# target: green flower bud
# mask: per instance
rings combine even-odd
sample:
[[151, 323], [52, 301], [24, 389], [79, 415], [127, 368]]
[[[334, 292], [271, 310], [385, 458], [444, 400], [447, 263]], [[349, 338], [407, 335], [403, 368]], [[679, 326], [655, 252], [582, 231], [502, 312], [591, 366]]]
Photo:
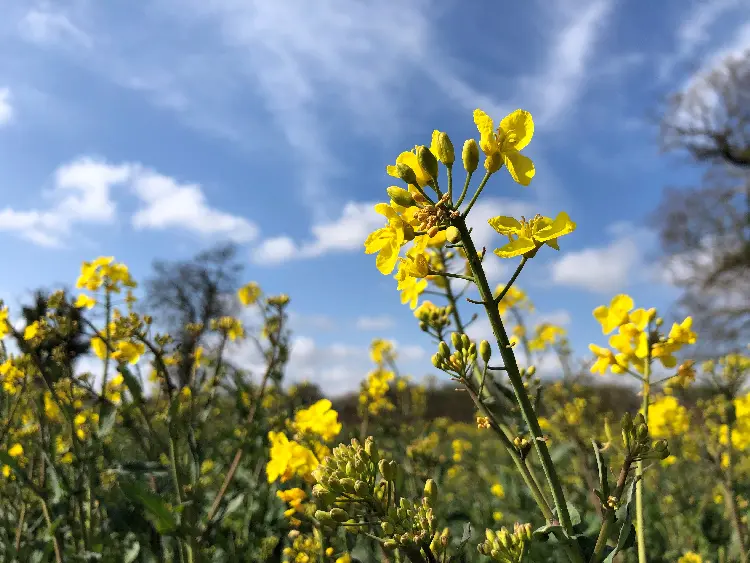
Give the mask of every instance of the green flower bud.
[[417, 159], [420, 166], [431, 178], [436, 179], [438, 176], [438, 161], [434, 154], [425, 146], [418, 146], [416, 150]]
[[467, 334], [461, 334], [462, 346], [462, 348], [466, 349], [469, 348], [471, 342]]
[[392, 473], [390, 464], [388, 460], [381, 459], [378, 465], [379, 470], [381, 474], [386, 481], [392, 481], [394, 477], [393, 473]]
[[399, 178], [408, 184], [417, 185], [417, 178], [415, 172], [409, 166], [402, 163], [397, 163], [395, 166], [395, 170], [398, 178]]
[[479, 345], [479, 354], [483, 361], [483, 362], [487, 363], [491, 356], [491, 348], [490, 343], [486, 340], [482, 340]]
[[442, 359], [438, 354], [434, 354], [431, 358], [432, 363], [436, 368], [440, 368], [442, 364]]
[[432, 500], [436, 498], [437, 492], [437, 486], [433, 479], [428, 479], [425, 484], [424, 491], [424, 495], [427, 499]]
[[332, 518], [330, 513], [325, 511], [320, 510], [316, 510], [314, 515], [315, 519], [322, 523], [334, 524], [334, 521]]
[[445, 166], [452, 166], [455, 160], [455, 153], [453, 145], [447, 133], [443, 132], [438, 132], [437, 136], [435, 139], [436, 143], [434, 143], [436, 151], [436, 156]]
[[365, 444], [365, 451], [373, 462], [377, 462], [379, 458], [379, 453], [376, 444], [371, 436], [366, 439]]
[[526, 370], [527, 375], [530, 377], [534, 376], [534, 375], [536, 372], [536, 368], [533, 364], [532, 366], [529, 366]]
[[341, 523], [346, 522], [349, 518], [349, 514], [344, 510], [340, 508], [332, 508], [329, 513], [331, 518], [335, 521]]
[[355, 484], [355, 493], [362, 498], [366, 498], [370, 492], [369, 487], [365, 482], [358, 480]]
[[400, 206], [408, 208], [417, 205], [412, 195], [406, 190], [402, 188], [395, 186], [391, 186], [386, 189], [389, 196], [394, 203]]
[[395, 540], [389, 539], [390, 540], [386, 540], [383, 544], [383, 548], [390, 551], [395, 550], [398, 546], [397, 542]]
[[453, 346], [456, 350], [460, 350], [463, 346], [463, 342], [459, 333], [455, 332], [454, 331], [451, 335], [451, 339]]
[[438, 553], [440, 550], [441, 545], [440, 542], [440, 536], [438, 532], [435, 532], [431, 541], [430, 546], [429, 545], [430, 549], [433, 553]]
[[464, 144], [462, 154], [462, 160], [464, 168], [467, 172], [472, 173], [477, 169], [479, 160], [479, 149], [475, 139], [469, 139]]
[[343, 489], [347, 492], [352, 493], [354, 492], [355, 480], [351, 478], [347, 477], [340, 480], [340, 483]]
[[389, 535], [393, 534], [394, 533], [394, 529], [393, 525], [389, 522], [388, 521], [384, 521], [382, 522], [381, 523], [381, 528], [384, 534]]
[[438, 354], [439, 356], [444, 358], [450, 356], [450, 350], [446, 342], [445, 341], [441, 341], [438, 346]]

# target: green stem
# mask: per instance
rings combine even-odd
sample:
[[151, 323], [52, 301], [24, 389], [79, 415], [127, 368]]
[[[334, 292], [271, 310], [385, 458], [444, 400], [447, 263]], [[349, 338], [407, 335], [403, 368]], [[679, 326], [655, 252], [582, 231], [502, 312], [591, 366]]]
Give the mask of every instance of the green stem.
[[[591, 559], [589, 563], [599, 563], [603, 554], [603, 552], [607, 544], [611, 531], [611, 527], [615, 520], [615, 509], [608, 506], [603, 517], [603, 521]], [[619, 502], [625, 487], [632, 462], [627, 456], [620, 471], [614, 495], [615, 499]]]
[[487, 172], [483, 178], [474, 195], [470, 201], [466, 209], [462, 215], [464, 219], [468, 214], [484, 188], [492, 173]]
[[452, 175], [452, 165], [449, 165], [446, 167], [447, 169], [448, 187], [448, 200], [449, 204], [452, 203], [453, 182]]
[[[636, 484], [636, 529], [638, 560], [639, 563], [647, 563], [647, 549], [645, 539], [645, 527], [643, 477], [643, 460], [638, 460], [636, 468], [636, 477], [638, 480]], [[650, 398], [651, 359], [650, 349], [646, 361], [643, 379], [643, 396], [641, 409], [646, 423], [648, 425], [648, 414]]]
[[468, 172], [466, 178], [462, 191], [454, 207], [459, 208], [464, 199], [467, 194], [470, 183], [473, 173], [474, 172]]
[[455, 225], [459, 231], [465, 247], [467, 258], [494, 334], [512, 387], [524, 419], [529, 428], [536, 450], [549, 484], [561, 526], [568, 536], [573, 536], [573, 528], [561, 483], [556, 472], [533, 406], [524, 386], [520, 372], [500, 315], [474, 244], [470, 236], [465, 220], [461, 217], [455, 220]]

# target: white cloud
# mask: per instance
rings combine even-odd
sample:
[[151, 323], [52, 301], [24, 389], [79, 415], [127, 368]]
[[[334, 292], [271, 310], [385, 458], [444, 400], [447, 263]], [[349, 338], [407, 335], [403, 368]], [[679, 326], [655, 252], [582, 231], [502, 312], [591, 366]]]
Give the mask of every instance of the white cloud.
[[163, 230], [169, 228], [183, 229], [207, 236], [222, 235], [240, 243], [252, 240], [257, 236], [258, 228], [247, 219], [211, 208], [206, 202], [200, 186], [196, 184], [181, 184], [173, 178], [145, 169], [139, 169], [134, 176], [131, 187], [145, 206], [137, 211], [131, 220], [136, 229], [156, 229]]
[[44, 45], [55, 44], [67, 41], [71, 41], [87, 48], [92, 46], [91, 37], [71, 22], [67, 15], [61, 12], [56, 12], [35, 8], [26, 13], [19, 23], [19, 30], [23, 38], [31, 42]]
[[712, 35], [710, 31], [715, 24], [725, 15], [743, 4], [746, 0], [703, 0], [693, 3], [692, 9], [680, 12], [686, 15], [678, 24], [675, 39], [675, 49], [659, 63], [659, 75], [662, 80], [669, 79], [677, 65], [688, 60], [696, 54], [702, 47], [711, 42]]
[[72, 227], [79, 224], [110, 224], [116, 220], [117, 203], [112, 196], [112, 188], [124, 186], [144, 204], [133, 217], [134, 228], [147, 229], [181, 228], [202, 235], [222, 235], [241, 242], [252, 240], [258, 229], [246, 219], [219, 211], [207, 205], [199, 185], [193, 184], [182, 185], [174, 179], [160, 174], [138, 164], [126, 163], [116, 165], [91, 157], [82, 157], [58, 168], [53, 175], [51, 189], [44, 195], [53, 202], [45, 209], [18, 210], [8, 207], [0, 210], [0, 231], [10, 232], [41, 246], [60, 247], [70, 235]]
[[627, 222], [613, 224], [608, 231], [613, 240], [607, 245], [588, 248], [578, 251], [567, 252], [551, 264], [551, 275], [553, 283], [560, 285], [579, 288], [598, 293], [612, 293], [623, 289], [631, 284], [653, 278], [654, 270], [643, 263], [643, 249], [653, 244], [654, 233], [646, 229], [635, 227]]
[[374, 211], [374, 203], [365, 203], [347, 202], [344, 207], [339, 218], [331, 221], [323, 221], [312, 225], [311, 229], [312, 241], [305, 243], [299, 244], [286, 235], [263, 240], [252, 252], [253, 261], [259, 264], [270, 265], [284, 262], [289, 260], [318, 257], [332, 252], [349, 251], [363, 248], [363, 243], [370, 232], [383, 225], [385, 221], [384, 217]]
[[548, 323], [560, 326], [566, 326], [570, 324], [572, 319], [570, 313], [566, 310], [558, 310], [547, 313], [536, 313], [533, 318], [534, 324]]
[[607, 28], [607, 23], [615, 4], [613, 0], [588, 0], [584, 2], [577, 1], [557, 3], [557, 7], [561, 8], [559, 13], [554, 15], [564, 23], [553, 27], [551, 43], [544, 70], [530, 80], [528, 91], [538, 108], [534, 117], [538, 122], [551, 124], [563, 116], [577, 100], [586, 84], [587, 74], [591, 60], [596, 52], [597, 43]]
[[395, 325], [395, 320], [391, 317], [383, 315], [384, 316], [365, 316], [357, 318], [355, 325], [358, 330], [365, 331], [384, 331], [394, 327]]
[[7, 124], [11, 121], [14, 112], [11, 103], [11, 93], [9, 88], [5, 87], [0, 88], [0, 127]]

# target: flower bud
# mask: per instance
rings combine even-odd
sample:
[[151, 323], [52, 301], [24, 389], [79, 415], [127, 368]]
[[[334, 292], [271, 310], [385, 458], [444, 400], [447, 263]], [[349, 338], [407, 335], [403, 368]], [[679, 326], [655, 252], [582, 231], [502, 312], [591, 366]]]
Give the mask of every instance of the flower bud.
[[449, 226], [445, 232], [447, 240], [451, 243], [457, 243], [460, 239], [460, 233], [458, 229], [454, 226]]
[[438, 355], [442, 357], [446, 357], [450, 356], [450, 351], [449, 347], [445, 341], [441, 341], [438, 346]]
[[453, 145], [447, 133], [434, 130], [432, 140], [431, 149], [440, 162], [449, 167], [455, 162], [455, 154]]
[[368, 496], [369, 492], [369, 486], [364, 482], [359, 480], [355, 482], [355, 492], [359, 497], [364, 498]]
[[533, 364], [532, 366], [529, 366], [526, 370], [526, 372], [529, 377], [533, 377], [536, 372], [536, 368]]
[[332, 508], [329, 512], [331, 518], [335, 521], [340, 523], [344, 522], [349, 519], [348, 513], [344, 510], [340, 508]]
[[397, 542], [395, 540], [389, 539], [390, 540], [386, 540], [383, 544], [383, 548], [390, 551], [395, 550], [398, 546]]
[[330, 513], [325, 511], [320, 510], [316, 510], [314, 515], [315, 519], [322, 523], [334, 524], [334, 522], [332, 518]]
[[432, 363], [435, 367], [439, 369], [442, 364], [443, 358], [441, 358], [439, 354], [434, 354], [431, 358]]
[[471, 342], [467, 334], [461, 334], [462, 346], [462, 348], [466, 349], [470, 347]]
[[373, 462], [377, 462], [379, 458], [379, 453], [372, 437], [371, 436], [366, 439], [365, 444], [365, 451]]
[[462, 154], [462, 160], [464, 168], [467, 172], [472, 173], [477, 169], [479, 160], [479, 149], [475, 139], [468, 139], [464, 144]]
[[379, 470], [383, 477], [387, 481], [392, 481], [394, 477], [389, 461], [385, 460], [386, 459], [381, 459], [378, 465]]
[[395, 166], [395, 170], [398, 178], [411, 185], [417, 185], [417, 179], [416, 174], [413, 169], [406, 165], [402, 163], [397, 163]]
[[408, 208], [417, 205], [412, 195], [406, 190], [402, 188], [395, 186], [391, 186], [386, 189], [389, 196], [394, 203], [400, 206]]
[[481, 359], [482, 358], [483, 362], [487, 363], [491, 356], [491, 348], [490, 343], [486, 340], [482, 340], [480, 343], [478, 348]]
[[437, 494], [437, 486], [433, 479], [428, 479], [425, 484], [424, 491], [424, 495], [427, 499], [431, 500], [435, 498]]
[[388, 521], [383, 521], [381, 524], [381, 528], [384, 533], [384, 534], [389, 535], [393, 534], [394, 530], [394, 528], [392, 524]]
[[438, 176], [438, 162], [434, 154], [425, 146], [418, 146], [416, 149], [417, 159], [420, 166], [431, 178], [436, 179]]
[[456, 350], [460, 350], [463, 346], [463, 344], [460, 333], [454, 332], [451, 335], [451, 339], [453, 346]]

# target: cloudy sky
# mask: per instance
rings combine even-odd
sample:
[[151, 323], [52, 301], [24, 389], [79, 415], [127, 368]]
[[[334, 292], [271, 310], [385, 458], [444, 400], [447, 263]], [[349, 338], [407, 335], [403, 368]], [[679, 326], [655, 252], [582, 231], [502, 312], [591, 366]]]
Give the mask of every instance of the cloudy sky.
[[[290, 377], [315, 379], [334, 392], [354, 388], [369, 367], [365, 349], [373, 336], [396, 340], [406, 369], [418, 377], [430, 371], [431, 345], [417, 329], [410, 310], [400, 305], [394, 279], [378, 274], [373, 257], [363, 254], [363, 239], [382, 222], [372, 209], [391, 183], [384, 169], [400, 151], [428, 142], [433, 128], [448, 131], [457, 146], [476, 133], [471, 114], [477, 106], [497, 118], [518, 107], [533, 112], [537, 134], [525, 153], [534, 159], [538, 171], [530, 188], [522, 188], [500, 173], [473, 212], [478, 242], [492, 247], [495, 239], [484, 223], [492, 215], [569, 212], [579, 230], [561, 240], [562, 252], [547, 251], [534, 259], [520, 280], [543, 317], [567, 324], [576, 350], [585, 355], [588, 342], [604, 340], [590, 312], [618, 292], [631, 292], [639, 305], [667, 309], [676, 294], [654, 271], [656, 240], [645, 219], [659, 201], [663, 187], [696, 184], [702, 173], [676, 156], [659, 155], [656, 121], [664, 96], [721, 56], [750, 46], [750, 0], [538, 0], [527, 2], [400, 0], [354, 1], [155, 0], [135, 3], [128, 0], [0, 0], [0, 243], [4, 252], [0, 294], [11, 306], [27, 296], [29, 288], [73, 283], [82, 260], [109, 254], [128, 264], [136, 277], [145, 277], [154, 258], [185, 258], [222, 239], [239, 243], [249, 279], [257, 280], [270, 293], [290, 293], [296, 341]], [[494, 282], [505, 281], [509, 266], [491, 257]]]

